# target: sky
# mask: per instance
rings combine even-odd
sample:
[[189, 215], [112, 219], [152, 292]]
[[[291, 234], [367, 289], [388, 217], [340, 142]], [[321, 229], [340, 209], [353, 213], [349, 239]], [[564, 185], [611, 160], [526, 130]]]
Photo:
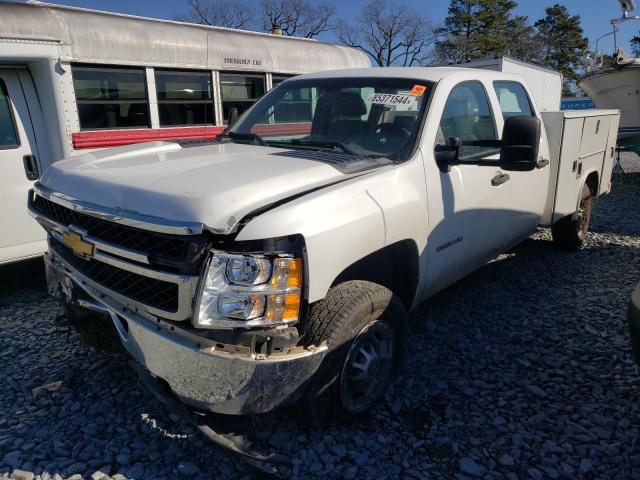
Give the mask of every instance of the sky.
[[[618, 0], [518, 0], [519, 5], [515, 10], [516, 14], [528, 16], [531, 24], [544, 16], [545, 8], [557, 3], [565, 5], [572, 14], [580, 15], [585, 35], [589, 38], [591, 49], [595, 44], [597, 38], [611, 31], [609, 20], [621, 16]], [[44, 0], [49, 2], [143, 16], [167, 19], [173, 19], [176, 15], [187, 11], [186, 0]], [[394, 0], [398, 3], [406, 3], [425, 14], [436, 24], [442, 22], [447, 13], [449, 0]], [[347, 21], [355, 18], [368, 0], [356, 0], [340, 1], [334, 0], [338, 15]], [[619, 37], [619, 45], [629, 50], [628, 45], [629, 40], [640, 31], [640, 21], [623, 23]], [[599, 48], [608, 54], [613, 53], [613, 41], [611, 36], [599, 41]], [[640, 16], [640, 1], [634, 13]], [[257, 5], [260, 0], [245, 0]], [[332, 40], [331, 36], [324, 36], [324, 40]]]

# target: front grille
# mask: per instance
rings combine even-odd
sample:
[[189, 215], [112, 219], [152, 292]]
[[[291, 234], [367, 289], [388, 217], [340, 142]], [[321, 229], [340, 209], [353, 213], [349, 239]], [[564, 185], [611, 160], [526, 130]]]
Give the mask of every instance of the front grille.
[[32, 208], [47, 217], [65, 226], [74, 225], [83, 229], [97, 239], [130, 249], [172, 261], [179, 261], [183, 260], [192, 261], [195, 255], [200, 254], [203, 237], [198, 235], [174, 235], [148, 231], [116, 223], [73, 210], [36, 195], [32, 203]]
[[179, 286], [174, 283], [156, 279], [130, 272], [96, 260], [86, 260], [77, 256], [66, 246], [50, 236], [51, 248], [75, 269], [88, 278], [104, 287], [133, 300], [164, 311], [175, 313], [178, 309]]

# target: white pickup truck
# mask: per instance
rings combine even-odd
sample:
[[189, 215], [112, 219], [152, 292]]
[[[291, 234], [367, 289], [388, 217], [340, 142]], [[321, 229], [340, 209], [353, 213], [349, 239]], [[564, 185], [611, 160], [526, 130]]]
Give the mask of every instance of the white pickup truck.
[[316, 415], [326, 411], [356, 413], [369, 409], [385, 390], [404, 335], [412, 329], [405, 312], [532, 234], [540, 226], [552, 226], [554, 241], [564, 249], [577, 249], [585, 238], [593, 199], [609, 191], [619, 111], [539, 112], [521, 75], [463, 68], [375, 68], [302, 75], [286, 81], [262, 98], [215, 141], [157, 142], [89, 153], [50, 165], [28, 198], [30, 212], [48, 232], [47, 274], [51, 291], [64, 295], [70, 320], [93, 343], [103, 342], [113, 327], [122, 345], [144, 370], [170, 388], [172, 395], [191, 408], [225, 414], [256, 414], [301, 400], [301, 408]]

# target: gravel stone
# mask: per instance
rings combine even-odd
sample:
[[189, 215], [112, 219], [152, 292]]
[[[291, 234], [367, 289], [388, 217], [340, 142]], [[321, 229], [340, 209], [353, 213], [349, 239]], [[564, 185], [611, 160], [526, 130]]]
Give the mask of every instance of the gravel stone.
[[533, 480], [543, 480], [543, 476], [541, 472], [535, 468], [531, 468], [527, 469], [528, 476]]
[[[640, 276], [640, 159], [625, 153], [622, 164], [627, 173], [614, 178], [612, 193], [596, 200], [586, 245], [576, 253], [559, 252], [552, 244], [549, 230], [541, 229], [515, 248], [425, 302], [409, 314], [410, 332], [406, 339], [406, 354], [387, 395], [371, 414], [346, 422], [335, 418], [313, 428], [297, 425], [286, 410], [274, 418], [254, 419], [258, 448], [291, 456], [293, 468], [282, 472], [285, 478], [416, 479], [471, 478], [521, 480], [539, 478], [626, 480], [639, 478], [640, 466], [640, 376], [632, 358], [626, 320], [629, 297]], [[201, 478], [250, 479], [250, 474], [238, 458], [211, 443], [141, 389], [125, 357], [94, 352], [80, 344], [76, 334], [55, 319], [60, 312], [58, 303], [47, 296], [41, 259], [0, 266], [0, 480], [12, 477], [19, 469], [34, 480], [62, 480], [66, 478], [105, 480]], [[60, 387], [42, 390], [34, 397], [32, 389], [52, 384]]]
[[478, 477], [482, 476], [484, 469], [480, 466], [472, 459], [468, 457], [464, 457], [459, 460], [460, 469], [462, 472]]
[[582, 459], [580, 463], [580, 471], [583, 475], [584, 474], [591, 472], [593, 468], [593, 465], [590, 459]]
[[16, 480], [33, 480], [35, 476], [34, 473], [17, 469], [12, 472], [11, 477]]
[[185, 462], [178, 465], [178, 471], [184, 475], [188, 476], [192, 476], [195, 475], [199, 472], [199, 468], [194, 464], [189, 462]]

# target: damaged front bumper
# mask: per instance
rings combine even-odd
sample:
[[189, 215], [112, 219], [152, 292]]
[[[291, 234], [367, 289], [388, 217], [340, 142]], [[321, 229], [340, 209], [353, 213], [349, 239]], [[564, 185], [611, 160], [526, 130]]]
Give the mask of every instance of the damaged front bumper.
[[248, 347], [222, 344], [195, 334], [177, 326], [175, 322], [169, 322], [128, 309], [118, 302], [100, 286], [71, 268], [54, 252], [49, 251], [45, 256], [49, 291], [54, 294], [62, 293], [67, 300], [72, 299], [72, 291], [77, 285], [92, 299], [76, 302], [80, 306], [96, 310], [110, 316], [124, 347], [137, 363], [141, 365], [156, 378], [165, 382], [180, 401], [195, 408], [212, 412], [231, 415], [243, 415], [264, 413], [296, 401], [302, 393], [308, 381], [319, 367], [327, 352], [326, 346], [308, 348], [294, 347], [277, 354], [265, 355], [252, 353]]

